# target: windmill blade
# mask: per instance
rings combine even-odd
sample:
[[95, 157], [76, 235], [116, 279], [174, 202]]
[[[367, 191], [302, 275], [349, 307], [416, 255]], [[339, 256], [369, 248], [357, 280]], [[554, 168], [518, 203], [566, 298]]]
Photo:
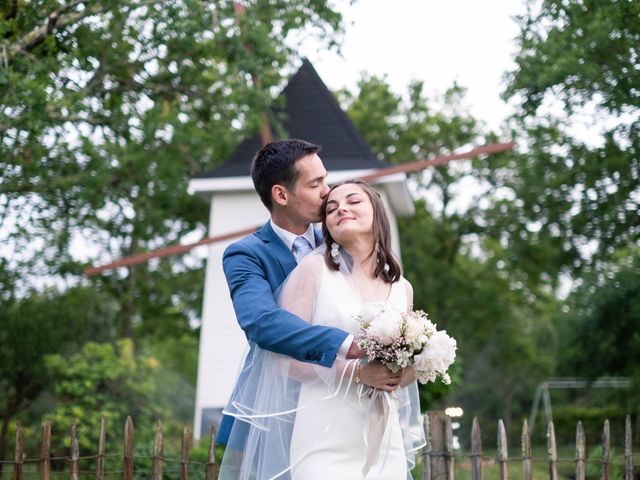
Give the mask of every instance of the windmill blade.
[[[196, 242], [183, 245], [176, 245], [134, 255], [97, 267], [92, 266], [84, 269], [83, 273], [88, 276], [92, 276], [107, 271], [126, 266], [131, 266], [143, 263], [154, 258], [161, 258], [173, 255], [185, 253], [199, 246], [244, 236], [255, 232], [261, 225], [212, 237], [206, 237]], [[452, 161], [474, 158], [481, 155], [492, 154], [510, 150], [514, 147], [514, 142], [491, 144], [476, 148], [466, 152], [441, 156], [430, 159], [425, 159], [384, 168], [359, 178], [365, 181], [369, 181], [386, 176], [401, 173], [414, 173], [429, 168], [444, 165]]]
[[168, 247], [158, 249], [148, 252], [129, 256], [102, 266], [94, 267], [88, 267], [83, 270], [83, 273], [88, 276], [92, 276], [105, 271], [125, 266], [130, 266], [142, 263], [154, 258], [160, 258], [178, 254], [185, 253], [199, 246], [213, 243], [247, 235], [256, 231], [260, 226], [248, 228], [212, 237], [206, 237], [196, 242], [182, 245], [175, 245]]
[[491, 144], [476, 148], [466, 152], [441, 156], [430, 159], [424, 159], [412, 162], [397, 165], [381, 169], [371, 174], [360, 177], [361, 180], [368, 181], [382, 177], [399, 173], [414, 173], [431, 167], [442, 166], [452, 161], [466, 159], [474, 158], [481, 155], [497, 153], [512, 149], [516, 143], [513, 142]]

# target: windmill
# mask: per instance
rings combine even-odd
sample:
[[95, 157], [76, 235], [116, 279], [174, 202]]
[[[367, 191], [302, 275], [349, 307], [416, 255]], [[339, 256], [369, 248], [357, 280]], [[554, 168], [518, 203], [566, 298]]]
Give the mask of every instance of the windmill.
[[[199, 439], [201, 432], [209, 430], [212, 423], [217, 423], [231, 393], [246, 344], [246, 340], [236, 321], [222, 267], [222, 255], [227, 245], [238, 238], [251, 233], [268, 220], [269, 215], [254, 190], [249, 174], [250, 162], [262, 145], [271, 139], [271, 129], [262, 125], [260, 134], [243, 140], [222, 165], [191, 180], [189, 186], [190, 190], [206, 199], [210, 205], [208, 237], [188, 245], [178, 245], [122, 259], [107, 265], [85, 269], [85, 273], [91, 275], [122, 266], [145, 262], [149, 259], [184, 253], [200, 245], [209, 245], [205, 278], [203, 309], [200, 338], [194, 425], [194, 436]], [[392, 246], [396, 254], [401, 257], [396, 218], [414, 215], [414, 205], [406, 184], [407, 173], [446, 164], [450, 161], [503, 151], [512, 147], [512, 143], [489, 145], [468, 152], [393, 166], [378, 160], [308, 60], [303, 60], [301, 68], [291, 77], [271, 113], [284, 119], [283, 125], [288, 137], [301, 138], [323, 146], [320, 156], [329, 173], [328, 182], [333, 183], [350, 178], [361, 178], [372, 183], [381, 194], [388, 211], [392, 227]]]

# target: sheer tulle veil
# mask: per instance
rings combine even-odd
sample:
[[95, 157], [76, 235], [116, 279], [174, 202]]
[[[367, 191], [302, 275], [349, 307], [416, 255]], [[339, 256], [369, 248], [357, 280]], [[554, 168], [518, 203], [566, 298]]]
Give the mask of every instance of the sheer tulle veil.
[[[221, 467], [219, 479], [224, 480], [245, 480], [290, 479], [292, 467], [290, 457], [291, 440], [296, 413], [304, 409], [314, 408], [318, 403], [344, 395], [347, 390], [356, 387], [354, 380], [354, 360], [336, 359], [331, 368], [300, 361], [264, 350], [254, 344], [249, 344], [244, 365], [239, 373], [237, 384], [241, 384], [243, 388], [236, 388], [224, 413], [235, 418]], [[289, 276], [277, 293], [280, 305], [307, 321], [312, 322], [316, 305], [317, 292], [322, 275], [325, 247], [321, 246], [305, 257]], [[415, 382], [410, 385], [396, 391], [399, 408], [398, 412], [409, 470], [413, 467], [416, 451], [425, 444], [420, 412], [417, 386]], [[312, 402], [304, 404], [299, 401], [300, 386], [311, 383], [323, 389], [323, 394]], [[340, 267], [340, 273], [349, 277], [353, 263], [347, 252], [341, 248], [332, 253]], [[371, 394], [360, 387], [363, 398]], [[327, 425], [327, 431], [340, 425]], [[367, 432], [363, 432], [363, 442], [367, 441]]]

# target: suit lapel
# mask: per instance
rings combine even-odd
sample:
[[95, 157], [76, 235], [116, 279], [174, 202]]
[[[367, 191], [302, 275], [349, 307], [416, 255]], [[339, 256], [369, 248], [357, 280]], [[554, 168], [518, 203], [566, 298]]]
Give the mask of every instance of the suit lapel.
[[297, 265], [294, 257], [292, 253], [277, 235], [271, 226], [271, 222], [267, 222], [255, 235], [263, 241], [273, 253], [279, 264], [282, 270], [283, 276], [286, 277]]

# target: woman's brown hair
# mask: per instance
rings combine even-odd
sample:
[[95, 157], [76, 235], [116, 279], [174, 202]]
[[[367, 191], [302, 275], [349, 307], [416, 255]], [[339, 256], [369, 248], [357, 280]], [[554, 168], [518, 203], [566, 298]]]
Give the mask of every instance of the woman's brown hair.
[[326, 226], [326, 210], [327, 202], [332, 191], [338, 187], [349, 184], [359, 185], [370, 200], [373, 207], [373, 229], [374, 245], [368, 257], [376, 255], [377, 262], [374, 272], [374, 277], [379, 277], [388, 283], [396, 283], [401, 277], [401, 267], [391, 249], [390, 221], [379, 193], [362, 180], [352, 179], [333, 185], [327, 194], [322, 205], [322, 229], [326, 248], [325, 255], [325, 262], [330, 269], [338, 270], [339, 266], [331, 255], [331, 247], [334, 240], [331, 236]]

